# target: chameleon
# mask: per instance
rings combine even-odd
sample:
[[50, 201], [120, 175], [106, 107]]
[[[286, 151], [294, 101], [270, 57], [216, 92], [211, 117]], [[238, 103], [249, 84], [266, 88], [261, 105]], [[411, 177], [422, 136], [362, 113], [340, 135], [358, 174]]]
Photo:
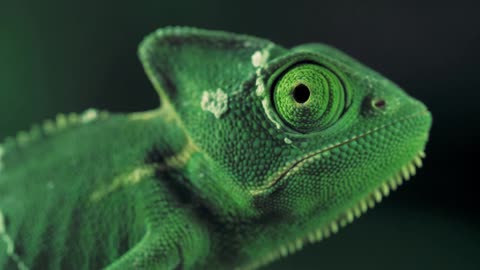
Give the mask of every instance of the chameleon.
[[5, 140], [0, 149], [0, 269], [256, 269], [299, 250], [305, 245], [328, 238], [378, 203], [412, 176], [421, 165], [432, 122], [432, 115], [424, 104], [410, 96], [396, 84], [339, 50], [321, 43], [312, 43], [286, 48], [265, 39], [226, 32], [185, 27], [164, 27], [150, 34], [140, 44], [138, 54], [144, 69], [159, 97], [159, 108], [142, 112], [118, 113], [89, 109], [82, 113], [59, 114], [54, 118]]

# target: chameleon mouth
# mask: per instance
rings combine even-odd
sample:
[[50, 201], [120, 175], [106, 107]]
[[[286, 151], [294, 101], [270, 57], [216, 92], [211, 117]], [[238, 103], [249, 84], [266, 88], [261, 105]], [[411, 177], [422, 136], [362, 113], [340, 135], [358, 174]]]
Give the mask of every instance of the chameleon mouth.
[[391, 191], [394, 191], [406, 181], [410, 180], [416, 173], [417, 168], [421, 168], [423, 164], [422, 161], [426, 156], [424, 151], [420, 151], [408, 162], [404, 165], [393, 175], [376, 187], [365, 196], [351, 206], [344, 209], [334, 218], [330, 221], [316, 229], [309, 232], [299, 237], [294, 240], [280, 246], [250, 268], [246, 269], [253, 269], [269, 263], [277, 259], [294, 253], [299, 250], [307, 243], [315, 243], [327, 238], [336, 233], [342, 228], [351, 223], [376, 205], [381, 202], [383, 198], [387, 197]]
[[[374, 208], [375, 205], [381, 202], [383, 198], [388, 197], [390, 191], [394, 191], [406, 181], [409, 181], [416, 173], [417, 169], [421, 168], [423, 165], [422, 159], [426, 157], [424, 151], [420, 151], [396, 173], [376, 187], [352, 206], [344, 210], [328, 224], [308, 234], [300, 240], [308, 240], [308, 242], [314, 243], [330, 236], [330, 235], [338, 232], [339, 228], [344, 227], [352, 222], [370, 209]], [[292, 252], [298, 249], [292, 249], [292, 246], [290, 244], [287, 250]]]

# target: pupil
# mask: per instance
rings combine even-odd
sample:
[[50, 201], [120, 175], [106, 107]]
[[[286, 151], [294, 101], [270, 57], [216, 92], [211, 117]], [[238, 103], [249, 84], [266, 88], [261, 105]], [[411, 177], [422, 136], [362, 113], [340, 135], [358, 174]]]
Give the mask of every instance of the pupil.
[[304, 103], [308, 100], [310, 96], [310, 92], [309, 88], [305, 85], [304, 84], [300, 84], [296, 86], [293, 91], [293, 96], [296, 102], [300, 103]]

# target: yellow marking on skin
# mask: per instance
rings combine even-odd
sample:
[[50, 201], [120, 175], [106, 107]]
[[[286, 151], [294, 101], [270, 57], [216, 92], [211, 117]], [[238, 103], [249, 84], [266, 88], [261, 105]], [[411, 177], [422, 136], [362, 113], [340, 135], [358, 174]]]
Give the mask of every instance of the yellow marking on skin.
[[101, 200], [104, 197], [122, 187], [139, 183], [143, 179], [147, 177], [153, 176], [157, 167], [156, 165], [145, 165], [133, 169], [133, 170], [127, 173], [117, 176], [109, 186], [94, 191], [90, 197], [90, 200], [94, 202]]
[[166, 123], [170, 123], [174, 122], [178, 123], [181, 128], [185, 131], [185, 129], [183, 125], [180, 120], [180, 119], [172, 105], [169, 103], [164, 103], [166, 104], [162, 105], [161, 113], [163, 114], [162, 117]]
[[169, 168], [177, 168], [175, 169], [181, 168], [187, 164], [193, 153], [198, 152], [199, 150], [198, 146], [195, 145], [191, 140], [192, 139], [188, 139], [187, 143], [181, 151], [177, 154], [173, 156], [169, 157], [165, 159], [165, 165]]
[[173, 108], [169, 103], [165, 102], [161, 107], [160, 109], [152, 110], [150, 111], [133, 113], [128, 116], [130, 120], [137, 121], [143, 121], [150, 120], [155, 118], [160, 117], [165, 121], [167, 122], [178, 121], [178, 116]]
[[93, 192], [90, 197], [90, 201], [95, 202], [99, 201], [106, 196], [123, 187], [131, 185], [135, 185], [145, 178], [152, 177], [157, 170], [165, 170], [169, 168], [174, 168], [176, 169], [181, 168], [187, 164], [189, 160], [193, 153], [198, 152], [198, 147], [189, 139], [187, 143], [183, 149], [179, 153], [165, 159], [165, 162], [162, 164], [156, 164], [146, 165], [140, 166], [134, 169], [127, 173], [122, 174], [114, 178], [112, 182], [109, 186], [101, 188]]
[[257, 189], [255, 190], [251, 190], [249, 191], [250, 195], [255, 196], [265, 193], [265, 190], [261, 189]]
[[150, 111], [137, 113], [133, 113], [129, 115], [129, 119], [131, 120], [138, 121], [144, 121], [152, 119], [158, 117], [162, 115], [162, 111], [160, 110], [154, 110]]

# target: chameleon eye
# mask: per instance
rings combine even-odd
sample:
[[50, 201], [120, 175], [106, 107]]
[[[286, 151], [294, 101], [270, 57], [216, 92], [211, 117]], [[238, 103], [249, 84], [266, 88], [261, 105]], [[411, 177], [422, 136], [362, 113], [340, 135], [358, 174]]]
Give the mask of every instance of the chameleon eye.
[[278, 113], [285, 123], [294, 129], [302, 132], [309, 131], [313, 129], [323, 129], [328, 127], [334, 123], [341, 115], [345, 108], [345, 97], [346, 93], [342, 83], [338, 77], [330, 70], [320, 65], [308, 63], [293, 66], [281, 75], [274, 87], [273, 100]]

